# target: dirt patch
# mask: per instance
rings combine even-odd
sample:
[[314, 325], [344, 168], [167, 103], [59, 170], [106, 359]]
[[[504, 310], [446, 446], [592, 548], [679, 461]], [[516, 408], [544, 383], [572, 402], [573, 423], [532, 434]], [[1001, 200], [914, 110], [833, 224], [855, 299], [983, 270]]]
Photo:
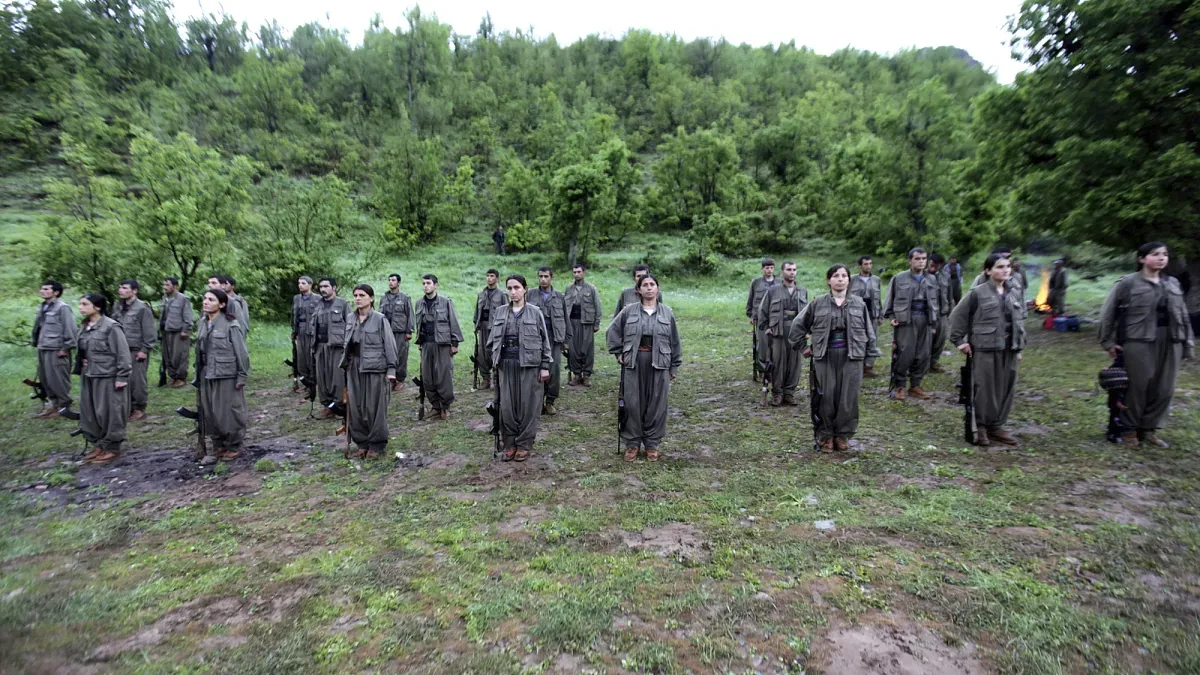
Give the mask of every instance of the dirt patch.
[[485, 501], [491, 497], [490, 491], [470, 492], [456, 491], [442, 493], [444, 497], [458, 501], [477, 502]]
[[1029, 423], [1018, 427], [1011, 429], [1012, 433], [1020, 435], [1043, 435], [1048, 434], [1054, 431], [1051, 427], [1035, 423]]
[[[297, 587], [270, 598], [256, 597], [248, 600], [240, 597], [214, 598], [200, 598], [186, 603], [167, 612], [157, 621], [129, 637], [103, 644], [95, 649], [86, 659], [91, 662], [108, 661], [126, 652], [142, 650], [156, 646], [174, 634], [191, 630], [206, 631], [210, 625], [221, 624], [228, 628], [236, 628], [261, 616], [269, 623], [277, 623], [283, 620], [292, 608], [315, 593], [314, 589], [306, 587]], [[216, 643], [216, 647], [228, 646], [229, 635], [220, 642]]]
[[993, 528], [989, 530], [990, 533], [1028, 540], [1044, 540], [1054, 538], [1056, 535], [1048, 530], [1040, 528], [1023, 526], [1007, 527]]
[[528, 526], [545, 520], [548, 514], [547, 508], [540, 506], [521, 505], [514, 513], [512, 517], [497, 524], [498, 533], [503, 535], [516, 534], [524, 531]]
[[911, 477], [907, 477], [896, 474], [883, 474], [879, 476], [880, 486], [886, 489], [898, 489], [908, 485], [914, 485], [919, 488], [924, 489], [935, 489], [939, 484], [938, 478], [932, 475], [923, 475]]
[[646, 529], [639, 533], [622, 533], [622, 541], [631, 549], [649, 551], [662, 558], [673, 559], [683, 563], [696, 563], [707, 562], [711, 557], [711, 544], [698, 529], [689, 524], [672, 523], [659, 527]]
[[474, 419], [467, 420], [466, 424], [467, 428], [473, 431], [478, 431], [487, 432], [491, 430], [492, 426], [492, 422], [491, 418], [476, 418]]
[[570, 654], [560, 653], [554, 658], [546, 672], [550, 675], [573, 675], [581, 672], [585, 669], [586, 663], [583, 657]]
[[811, 663], [821, 671], [843, 675], [982, 675], [987, 672], [976, 653], [975, 645], [968, 642], [951, 645], [927, 628], [909, 623], [899, 624], [845, 626], [833, 629], [823, 636]]
[[1094, 520], [1109, 519], [1122, 524], [1146, 528], [1156, 527], [1150, 511], [1168, 505], [1164, 492], [1157, 488], [1105, 479], [1092, 479], [1069, 484], [1064, 491], [1066, 495], [1060, 507], [1064, 510]]
[[1170, 613], [1181, 616], [1200, 616], [1200, 578], [1190, 577], [1190, 587], [1180, 587], [1163, 577], [1153, 573], [1143, 572], [1138, 575], [1137, 579], [1145, 588], [1146, 599], [1158, 605]]
[[446, 470], [459, 468], [465, 465], [468, 460], [465, 456], [455, 453], [447, 453], [430, 462], [426, 467], [431, 469]]

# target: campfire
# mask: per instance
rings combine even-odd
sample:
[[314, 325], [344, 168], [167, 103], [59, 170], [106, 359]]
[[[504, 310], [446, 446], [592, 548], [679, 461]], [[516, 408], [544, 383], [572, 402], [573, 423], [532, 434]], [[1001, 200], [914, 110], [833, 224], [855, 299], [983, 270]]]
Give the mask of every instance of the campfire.
[[1041, 271], [1041, 281], [1039, 289], [1034, 302], [1034, 306], [1035, 310], [1041, 313], [1046, 313], [1051, 311], [1051, 307], [1048, 303], [1050, 275], [1050, 270], [1044, 267]]

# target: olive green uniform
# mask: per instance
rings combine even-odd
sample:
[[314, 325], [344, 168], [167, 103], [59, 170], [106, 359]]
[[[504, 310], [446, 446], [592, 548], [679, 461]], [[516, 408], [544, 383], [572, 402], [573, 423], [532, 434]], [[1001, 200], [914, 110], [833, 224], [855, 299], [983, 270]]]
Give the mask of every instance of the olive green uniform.
[[[1027, 281], [1026, 277], [1023, 271], [1018, 271], [1014, 269], [1011, 274], [1010, 279], [1005, 283], [1009, 293], [1013, 293], [1021, 307], [1021, 311], [1022, 319], [1026, 317], [1028, 313], [1025, 297], [1026, 297]], [[975, 279], [972, 284], [972, 288], [991, 282], [986, 272], [981, 272]]]
[[490, 362], [495, 367], [500, 404], [501, 439], [504, 447], [532, 451], [537, 434], [544, 400], [544, 385], [538, 381], [539, 370], [550, 370], [552, 350], [544, 316], [538, 307], [526, 304], [521, 311], [514, 313], [507, 304], [493, 309], [486, 347]]
[[621, 372], [625, 405], [627, 416], [621, 439], [625, 447], [641, 446], [648, 450], [658, 448], [665, 435], [670, 384], [670, 378], [675, 376], [682, 363], [682, 349], [675, 318], [671, 309], [660, 303], [652, 314], [645, 311], [640, 304], [629, 304], [619, 312], [606, 331], [606, 342], [609, 353], [619, 355], [624, 364]]
[[294, 294], [292, 309], [292, 337], [296, 344], [296, 374], [308, 388], [315, 389], [316, 375], [314, 353], [314, 337], [308, 329], [317, 305], [320, 301], [320, 296], [312, 291], [306, 295], [302, 294]]
[[452, 302], [448, 297], [437, 295], [430, 299], [424, 296], [416, 302], [415, 317], [419, 331], [418, 344], [421, 350], [421, 375], [427, 399], [435, 412], [448, 409], [455, 399], [453, 384], [453, 355], [450, 351], [463, 341], [461, 330]]
[[808, 303], [807, 289], [795, 283], [790, 288], [781, 282], [770, 286], [763, 295], [757, 314], [757, 326], [767, 343], [770, 365], [770, 377], [773, 397], [793, 397], [800, 377], [801, 361], [798, 352], [789, 346], [788, 339], [793, 321]]
[[894, 354], [892, 366], [892, 388], [904, 388], [909, 382], [911, 387], [919, 387], [928, 372], [931, 350], [932, 332], [936, 329], [940, 312], [939, 300], [940, 290], [938, 283], [930, 274], [924, 274], [919, 278], [907, 270], [896, 274], [891, 280], [884, 308], [884, 317], [896, 321], [900, 324], [894, 328]]
[[105, 451], [119, 453], [126, 438], [126, 426], [130, 406], [128, 386], [119, 390], [114, 386], [117, 381], [128, 382], [134, 368], [129, 345], [119, 323], [108, 317], [102, 317], [94, 324], [84, 324], [79, 330], [77, 341], [81, 363], [81, 390], [79, 427], [88, 443]]
[[[620, 296], [618, 297], [613, 316], [615, 318], [626, 305], [640, 305], [641, 299], [637, 292], [636, 287], [630, 287], [623, 290]], [[662, 304], [663, 300], [663, 296], [660, 289], [657, 295], [657, 303]]]
[[[859, 273], [851, 276], [849, 290], [850, 294], [863, 299], [866, 304], [869, 316], [874, 326], [878, 326], [883, 316], [881, 278], [873, 274], [868, 277], [864, 277]], [[877, 357], [874, 353], [868, 353], [864, 360], [864, 365], [868, 368], [873, 368]]]
[[352, 316], [351, 325], [346, 332], [341, 361], [337, 366], [345, 371], [348, 400], [348, 437], [361, 449], [372, 451], [383, 451], [388, 443], [389, 433], [387, 414], [391, 392], [389, 377], [396, 377], [398, 358], [394, 335], [389, 322], [381, 312], [372, 311], [360, 322], [356, 313]]
[[234, 314], [247, 336], [250, 331], [250, 317], [247, 303], [244, 297], [239, 294], [234, 293], [230, 293], [228, 299], [228, 303], [233, 309]]
[[753, 357], [763, 363], [771, 359], [770, 342], [764, 334], [765, 328], [760, 326], [761, 322], [758, 317], [758, 313], [763, 297], [769, 289], [779, 284], [781, 279], [774, 277], [769, 280], [761, 276], [752, 280], [749, 290], [746, 306], [746, 316], [754, 321], [758, 351]]
[[195, 325], [195, 319], [191, 302], [187, 295], [177, 291], [173, 296], [164, 296], [160, 314], [160, 329], [163, 333], [161, 357], [164, 363], [164, 369], [169, 380], [174, 381], [186, 381], [188, 377], [190, 342], [190, 337], [183, 335], [192, 333]]
[[602, 310], [598, 292], [594, 285], [585, 281], [578, 281], [569, 285], [564, 293], [571, 338], [569, 346], [568, 363], [568, 372], [584, 379], [590, 378], [594, 371], [595, 337]]
[[1194, 350], [1194, 337], [1182, 289], [1177, 280], [1164, 275], [1157, 284], [1148, 280], [1139, 272], [1121, 278], [1110, 292], [1101, 310], [1100, 341], [1105, 350], [1121, 345], [1129, 382], [1125, 397], [1126, 408], [1121, 415], [1125, 427], [1145, 433], [1160, 428], [1169, 409], [1182, 359], [1191, 357]]
[[[50, 402], [56, 410], [67, 407], [72, 403], [71, 367], [71, 352], [76, 347], [77, 331], [71, 308], [58, 298], [41, 303], [33, 331], [33, 344], [38, 351], [37, 379], [42, 385]], [[58, 356], [59, 351], [64, 352], [66, 356]]]
[[474, 312], [473, 321], [476, 334], [475, 356], [476, 364], [481, 376], [486, 379], [490, 378], [493, 365], [491, 354], [488, 346], [491, 326], [491, 316], [494, 309], [498, 307], [507, 305], [507, 293], [499, 288], [485, 288], [478, 293]]
[[1059, 316], [1065, 314], [1065, 302], [1066, 292], [1069, 285], [1067, 271], [1064, 267], [1059, 267], [1052, 272], [1049, 280], [1048, 287], [1049, 292], [1047, 301], [1051, 308], [1052, 315]]
[[342, 360], [347, 328], [353, 309], [347, 300], [336, 296], [331, 300], [319, 299], [311, 316], [310, 332], [313, 338], [314, 366], [316, 371], [317, 389], [320, 404], [328, 408], [336, 404], [341, 405], [345, 383], [345, 373], [339, 366]]
[[247, 427], [247, 412], [244, 389], [250, 370], [250, 363], [245, 334], [239, 322], [220, 312], [214, 320], [204, 315], [199, 322], [196, 359], [201, 413], [206, 434], [211, 440], [210, 453], [215, 454], [224, 449], [233, 452], [240, 451]]
[[938, 285], [938, 311], [939, 315], [938, 328], [931, 334], [931, 345], [930, 368], [939, 366], [946, 340], [946, 319], [951, 313], [954, 307], [951, 297], [952, 293], [950, 274], [947, 266], [943, 266], [933, 276]]
[[396, 380], [402, 383], [406, 381], [408, 372], [408, 360], [411, 335], [415, 332], [415, 321], [412, 300], [407, 294], [398, 291], [394, 293], [390, 291], [384, 295], [380, 305], [380, 311], [388, 321], [396, 348]]
[[[132, 358], [132, 371], [129, 377], [128, 388], [131, 411], [145, 411], [148, 403], [148, 383], [147, 379], [149, 358], [157, 343], [157, 336], [153, 310], [144, 302], [136, 298], [129, 302], [119, 301], [112, 307], [112, 318], [119, 323], [125, 335]], [[140, 351], [146, 356], [139, 360], [136, 355]]]
[[553, 405], [561, 393], [561, 364], [563, 347], [571, 341], [572, 337], [567, 317], [565, 299], [562, 293], [552, 288], [545, 293], [539, 288], [528, 291], [526, 298], [528, 304], [538, 307], [544, 317], [551, 342], [551, 356], [550, 377], [544, 384], [546, 405]]
[[819, 397], [814, 419], [814, 437], [818, 442], [830, 437], [851, 438], [856, 432], [859, 420], [858, 402], [865, 359], [878, 353], [875, 328], [867, 302], [858, 296], [848, 295], [840, 307], [830, 294], [825, 294], [813, 299], [792, 322], [788, 338], [790, 348], [796, 353], [802, 351], [811, 337], [812, 359], [810, 385], [816, 390], [809, 395]]
[[972, 288], [955, 307], [949, 318], [949, 340], [957, 347], [970, 343], [972, 353], [971, 368], [973, 407], [977, 427], [993, 432], [1006, 425], [1013, 405], [1019, 360], [1018, 355], [1024, 347], [1026, 341], [1020, 296], [1006, 282], [1006, 292], [999, 293], [993, 284], [989, 283]]

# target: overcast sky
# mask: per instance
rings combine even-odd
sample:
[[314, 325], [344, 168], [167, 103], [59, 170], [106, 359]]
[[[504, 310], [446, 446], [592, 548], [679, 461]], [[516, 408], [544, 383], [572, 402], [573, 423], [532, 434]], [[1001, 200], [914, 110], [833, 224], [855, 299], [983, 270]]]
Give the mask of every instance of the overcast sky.
[[[952, 45], [965, 49], [1006, 84], [1023, 68], [1011, 58], [1006, 20], [1020, 10], [1021, 0], [774, 0], [707, 1], [603, 0], [594, 3], [550, 0], [428, 0], [420, 3], [423, 13], [433, 14], [462, 34], [474, 34], [483, 16], [490, 11], [497, 32], [531, 27], [538, 38], [553, 34], [563, 46], [592, 33], [618, 38], [630, 28], [642, 28], [687, 39], [723, 37], [734, 44], [747, 43], [756, 46], [792, 40], [825, 55], [846, 46], [882, 53], [893, 53], [903, 48]], [[180, 18], [224, 11], [249, 24], [252, 34], [263, 23], [275, 18], [287, 31], [310, 21], [348, 30], [351, 42], [358, 43], [371, 17], [379, 13], [388, 27], [404, 25], [403, 14], [410, 2], [379, 3], [362, 0], [244, 0], [223, 5], [213, 0], [177, 0], [175, 11]]]

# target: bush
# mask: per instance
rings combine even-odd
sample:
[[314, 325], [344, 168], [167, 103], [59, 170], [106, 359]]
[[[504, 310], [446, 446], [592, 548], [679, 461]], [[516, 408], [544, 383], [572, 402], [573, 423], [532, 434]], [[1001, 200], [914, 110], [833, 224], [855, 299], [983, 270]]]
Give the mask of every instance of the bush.
[[506, 251], [515, 252], [535, 252], [544, 250], [550, 239], [550, 232], [542, 223], [523, 221], [515, 224], [505, 230], [505, 243]]

